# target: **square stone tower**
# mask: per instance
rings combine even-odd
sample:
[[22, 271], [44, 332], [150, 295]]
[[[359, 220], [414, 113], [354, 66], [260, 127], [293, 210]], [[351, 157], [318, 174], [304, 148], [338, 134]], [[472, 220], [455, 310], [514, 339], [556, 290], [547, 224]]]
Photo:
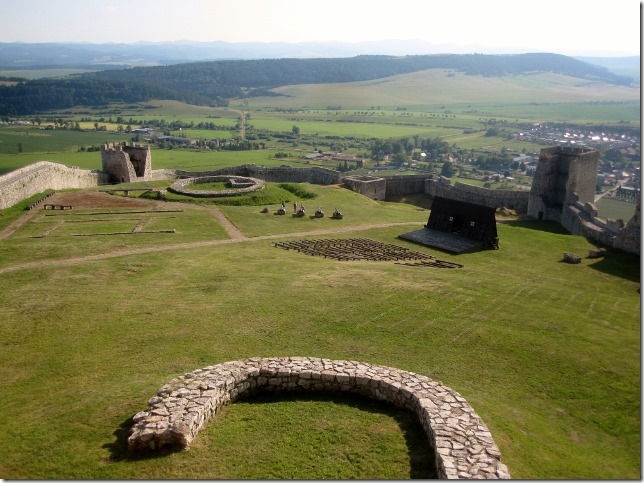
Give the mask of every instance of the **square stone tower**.
[[144, 146], [113, 143], [109, 143], [101, 146], [102, 171], [109, 175], [110, 182], [123, 183], [123, 182], [142, 181], [148, 180], [151, 173], [151, 152], [149, 146]]
[[577, 201], [584, 203], [593, 203], [596, 189], [597, 173], [600, 157], [600, 153], [594, 149], [556, 146], [541, 150], [536, 172], [533, 181], [528, 203], [528, 215], [538, 219], [552, 220], [561, 223], [565, 207]]

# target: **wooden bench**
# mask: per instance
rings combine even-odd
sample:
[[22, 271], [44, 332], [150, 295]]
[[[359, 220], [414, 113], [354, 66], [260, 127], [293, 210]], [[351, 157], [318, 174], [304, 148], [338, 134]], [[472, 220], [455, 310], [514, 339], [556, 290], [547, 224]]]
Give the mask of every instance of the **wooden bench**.
[[51, 209], [52, 210], [59, 209], [61, 210], [72, 209], [72, 205], [52, 204], [45, 204], [43, 209], [47, 210]]

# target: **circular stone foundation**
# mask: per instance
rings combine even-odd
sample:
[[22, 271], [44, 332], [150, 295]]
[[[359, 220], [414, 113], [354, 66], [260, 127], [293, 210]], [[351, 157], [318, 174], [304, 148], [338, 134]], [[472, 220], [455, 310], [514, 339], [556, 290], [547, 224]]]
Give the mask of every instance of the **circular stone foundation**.
[[[169, 187], [169, 190], [178, 194], [195, 197], [220, 197], [235, 196], [248, 193], [262, 189], [265, 185], [264, 181], [256, 178], [228, 175], [218, 175], [214, 176], [210, 176], [189, 178], [178, 180]], [[200, 184], [211, 183], [214, 182], [228, 182], [232, 188], [223, 190], [205, 190], [191, 189], [190, 186]]]
[[506, 465], [501, 462], [501, 454], [486, 425], [461, 395], [429, 377], [395, 368], [354, 361], [334, 360], [309, 357], [286, 357], [282, 358], [254, 358], [227, 362], [199, 369], [176, 378], [161, 387], [149, 401], [147, 410], [133, 416], [133, 425], [129, 431], [128, 448], [131, 452], [157, 451], [163, 448], [184, 449], [190, 445], [202, 427], [225, 405], [234, 402], [243, 396], [250, 396], [263, 392], [348, 392], [387, 402], [415, 414], [425, 433], [435, 460], [436, 473], [440, 479], [509, 479], [510, 475]]

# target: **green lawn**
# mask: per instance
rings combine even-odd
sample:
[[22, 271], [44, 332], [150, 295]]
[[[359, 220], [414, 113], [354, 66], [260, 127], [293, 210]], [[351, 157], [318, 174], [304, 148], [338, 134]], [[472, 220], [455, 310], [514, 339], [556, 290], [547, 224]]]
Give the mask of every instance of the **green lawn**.
[[636, 206], [634, 203], [624, 201], [605, 196], [595, 203], [598, 212], [598, 216], [603, 219], [611, 219], [616, 220], [621, 219], [626, 223], [633, 217]]
[[[499, 224], [500, 250], [457, 256], [404, 242], [396, 237], [426, 222], [428, 212], [411, 206], [372, 202], [344, 189], [314, 186], [319, 198], [305, 202], [312, 210], [319, 203], [328, 212], [337, 201], [345, 220], [304, 219], [260, 213], [259, 206], [220, 206], [221, 210], [250, 238], [239, 242], [219, 243], [226, 235], [206, 210], [187, 205], [179, 217], [160, 220], [178, 228], [176, 234], [143, 241], [135, 235], [30, 238], [46, 220], [43, 212], [0, 244], [2, 268], [43, 259], [55, 264], [7, 271], [0, 278], [0, 425], [0, 476], [9, 479], [79, 479], [406, 478], [426, 475], [426, 464], [408, 452], [419, 442], [417, 428], [401, 414], [373, 407], [367, 402], [331, 398], [259, 400], [231, 406], [210, 423], [189, 451], [150, 458], [130, 458], [124, 451], [131, 416], [143, 409], [159, 387], [177, 375], [212, 364], [244, 358], [293, 355], [358, 360], [433, 376], [465, 397], [489, 427], [514, 479], [637, 479], [640, 475], [640, 258], [609, 249], [606, 259], [584, 259], [577, 266], [561, 262], [564, 250], [584, 256], [593, 245], [581, 237], [566, 235], [554, 222], [514, 222]], [[340, 262], [276, 248], [273, 242], [302, 236], [305, 230], [342, 226], [348, 229], [378, 222], [410, 222], [406, 225], [324, 234], [317, 237], [363, 237], [400, 245], [465, 265], [454, 270], [411, 267], [388, 262]], [[119, 256], [125, 249], [152, 249], [155, 245], [165, 250]], [[93, 254], [100, 258], [64, 262], [69, 258]], [[261, 239], [270, 233], [280, 238]]]

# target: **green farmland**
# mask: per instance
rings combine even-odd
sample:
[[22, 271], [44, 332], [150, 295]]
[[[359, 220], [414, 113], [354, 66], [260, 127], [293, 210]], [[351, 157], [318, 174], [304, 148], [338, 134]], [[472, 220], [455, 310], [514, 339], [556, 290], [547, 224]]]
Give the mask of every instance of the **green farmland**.
[[[402, 479], [430, 477], [431, 462], [421, 428], [406, 412], [361, 398], [321, 394], [247, 399], [228, 406], [205, 427], [188, 450], [150, 457], [127, 454], [127, 437], [133, 418], [170, 379], [202, 367], [249, 357], [303, 356], [362, 361], [427, 375], [461, 394], [487, 424], [513, 479], [639, 479], [641, 475], [641, 384], [640, 257], [609, 249], [606, 258], [586, 258], [594, 243], [568, 234], [553, 222], [507, 220], [497, 223], [500, 249], [457, 256], [401, 240], [398, 235], [423, 227], [430, 213], [422, 203], [374, 201], [339, 186], [268, 183], [266, 190], [231, 201], [192, 200], [169, 192], [165, 202], [152, 195], [106, 196], [106, 206], [76, 206], [71, 210], [24, 210], [32, 198], [0, 212], [0, 474], [3, 479]], [[244, 151], [153, 147], [152, 167], [204, 171], [245, 164], [312, 166], [303, 155], [336, 144], [353, 153], [367, 153], [370, 140], [436, 136], [464, 150], [538, 152], [541, 145], [485, 134], [489, 122], [511, 131], [523, 123], [569, 122], [581, 125], [639, 126], [639, 89], [589, 83], [551, 73], [499, 78], [456, 75], [436, 70], [361, 83], [279, 87], [273, 91], [284, 95], [230, 100], [229, 108], [194, 106], [163, 100], [135, 106], [116, 105], [43, 113], [40, 117], [84, 122], [82, 131], [39, 129], [38, 124], [0, 125], [0, 175], [43, 159], [94, 170], [101, 168], [100, 153], [86, 149], [107, 142], [131, 141], [132, 134], [117, 133], [116, 116], [135, 119], [135, 128], [152, 121], [214, 122], [227, 130], [192, 129], [195, 138], [236, 138], [234, 127], [243, 112], [248, 113], [247, 135], [267, 136], [265, 148]], [[319, 238], [369, 238], [463, 265], [454, 269], [406, 266], [392, 262], [338, 261], [277, 248], [275, 242]], [[604, 197], [599, 216], [628, 219], [635, 206]], [[325, 211], [325, 218], [292, 217], [292, 202]], [[98, 189], [62, 191], [56, 197], [95, 197]], [[564, 251], [581, 255], [581, 264], [562, 263]], [[287, 216], [273, 214], [282, 200], [286, 202]], [[345, 215], [341, 221], [328, 217], [336, 207]], [[165, 190], [170, 180], [144, 184]], [[92, 129], [101, 117], [108, 131]]]

